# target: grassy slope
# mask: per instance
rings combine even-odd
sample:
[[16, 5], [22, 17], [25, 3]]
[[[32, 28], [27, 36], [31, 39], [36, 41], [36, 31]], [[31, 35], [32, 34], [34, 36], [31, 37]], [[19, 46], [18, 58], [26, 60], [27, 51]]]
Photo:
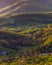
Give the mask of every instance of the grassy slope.
[[[23, 65], [43, 65], [41, 64], [45, 65], [46, 63], [46, 65], [50, 64], [51, 65], [52, 63], [52, 53], [49, 57], [49, 54], [46, 53], [51, 53], [52, 51], [52, 28], [41, 28], [41, 29], [33, 31], [33, 30], [29, 32], [29, 30], [27, 34], [26, 35], [26, 30], [23, 34], [23, 36], [21, 32], [20, 34], [22, 35], [16, 34], [19, 32], [14, 32], [0, 31], [0, 47], [1, 45], [0, 50], [2, 49], [6, 49], [4, 50], [9, 51], [11, 50], [9, 49], [13, 50], [17, 50], [15, 54], [13, 55], [15, 56], [12, 55], [13, 58], [14, 56], [17, 57], [17, 61], [16, 58], [11, 60], [11, 65], [18, 65], [16, 64], [20, 65], [21, 62], [23, 64], [21, 65], [25, 64]], [[9, 53], [7, 56], [9, 57], [4, 57], [9, 59], [5, 62], [6, 61], [3, 62], [2, 60], [3, 64], [2, 62], [1, 65], [6, 65], [8, 63], [9, 64], [8, 60], [11, 59], [10, 55], [11, 57], [10, 53], [11, 55], [10, 51]], [[26, 58], [24, 57], [23, 59], [23, 56], [26, 56]], [[45, 56], [44, 53], [44, 52], [46, 52]], [[20, 45], [20, 46], [17, 45], [21, 44]], [[15, 51], [12, 53], [12, 54], [15, 52]], [[7, 48], [8, 50], [6, 50]], [[23, 47], [20, 47], [21, 46]]]

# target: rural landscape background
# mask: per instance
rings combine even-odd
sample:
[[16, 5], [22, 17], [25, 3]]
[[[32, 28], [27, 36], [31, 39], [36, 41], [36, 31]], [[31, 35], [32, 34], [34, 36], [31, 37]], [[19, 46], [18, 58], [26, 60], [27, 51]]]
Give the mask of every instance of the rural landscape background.
[[0, 0], [0, 65], [52, 65], [52, 1], [50, 0]]
[[50, 14], [39, 14], [31, 13], [27, 14], [27, 13], [25, 14], [21, 14], [13, 16], [6, 17], [2, 18], [0, 18], [0, 25], [1, 23], [0, 28], [0, 65], [43, 65], [41, 64], [46, 65], [44, 64], [48, 65], [51, 65], [52, 63], [52, 14], [48, 13]]

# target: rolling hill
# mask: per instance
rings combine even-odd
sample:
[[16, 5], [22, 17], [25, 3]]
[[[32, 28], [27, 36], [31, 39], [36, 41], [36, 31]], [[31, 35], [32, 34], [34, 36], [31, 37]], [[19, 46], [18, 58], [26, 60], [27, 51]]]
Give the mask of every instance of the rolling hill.
[[[39, 48], [41, 50], [44, 49], [44, 51], [42, 51], [44, 53], [44, 52], [52, 52], [52, 28], [46, 28], [44, 29], [43, 28], [39, 30], [34, 31], [30, 32], [28, 34], [26, 33], [26, 35], [24, 34], [24, 35], [17, 34], [16, 32], [6, 32], [6, 31], [0, 31], [0, 45], [1, 47], [5, 47], [5, 48], [13, 49], [13, 50], [17, 50], [18, 49], [18, 47], [24, 48], [23, 47], [25, 48], [25, 47], [28, 47], [29, 48], [29, 47], [32, 47], [35, 48], [35, 50], [39, 51]], [[29, 37], [28, 35], [30, 35]], [[48, 48], [46, 49], [46, 48]], [[33, 33], [33, 34], [32, 34]], [[44, 48], [45, 47], [45, 48]], [[50, 50], [50, 51], [49, 51]]]
[[0, 27], [1, 29], [4, 28], [6, 29], [10, 27], [23, 26], [29, 25], [27, 26], [31, 25], [30, 26], [32, 25], [39, 26], [41, 26], [39, 27], [44, 26], [48, 24], [52, 24], [52, 14], [39, 14], [35, 13], [37, 14], [31, 13], [29, 14], [22, 14], [16, 15], [12, 15], [8, 17], [7, 16], [3, 18], [0, 18]]
[[9, 64], [10, 65], [22, 65], [20, 64], [24, 65], [28, 65], [26, 64], [30, 65], [28, 64], [33, 65], [38, 65], [36, 64], [40, 65], [44, 64], [43, 65], [45, 64], [48, 65], [48, 64], [52, 65], [52, 14], [35, 14], [31, 13], [33, 14], [26, 14], [12, 15], [8, 17], [9, 16], [3, 17], [5, 18], [0, 18], [0, 64], [3, 65]]

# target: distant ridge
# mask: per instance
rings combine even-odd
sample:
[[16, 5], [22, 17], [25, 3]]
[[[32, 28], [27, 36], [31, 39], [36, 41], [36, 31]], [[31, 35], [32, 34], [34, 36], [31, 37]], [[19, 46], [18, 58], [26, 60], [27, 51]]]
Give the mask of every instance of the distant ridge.
[[52, 23], [52, 14], [48, 13], [50, 14], [40, 13], [42, 12], [36, 13], [32, 13], [34, 12], [24, 13], [26, 12], [22, 13], [14, 14], [7, 16], [1, 17], [0, 20], [0, 29], [2, 27], [3, 29], [5, 25], [5, 29], [7, 27], [13, 27], [14, 26], [15, 27], [21, 25], [28, 25], [26, 24], [30, 25], [34, 25], [38, 26], [36, 25], [48, 24]]
[[[0, 16], [0, 18], [4, 18], [7, 17], [5, 18], [9, 17], [18, 15], [27, 14], [52, 14], [52, 11], [49, 11], [45, 12], [25, 12], [13, 14], [2, 16]], [[1, 13], [1, 15], [2, 15], [2, 14]]]

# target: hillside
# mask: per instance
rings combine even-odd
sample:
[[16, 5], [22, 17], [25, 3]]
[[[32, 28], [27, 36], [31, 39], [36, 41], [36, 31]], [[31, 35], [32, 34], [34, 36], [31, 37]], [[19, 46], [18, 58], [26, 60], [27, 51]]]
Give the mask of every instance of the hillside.
[[[0, 31], [0, 46], [6, 47], [6, 48], [10, 48], [15, 50], [16, 49], [16, 51], [18, 46], [21, 46], [21, 47], [35, 47], [35, 48], [38, 47], [38, 48], [41, 48], [41, 47], [43, 48], [42, 46], [48, 46], [48, 48], [46, 47], [47, 49], [43, 51], [49, 51], [49, 49], [50, 49], [50, 52], [52, 52], [52, 48], [51, 47], [52, 47], [52, 28], [49, 28], [47, 29], [46, 27], [45, 29], [42, 28], [42, 29], [39, 30], [36, 30], [36, 31], [32, 31], [27, 34], [24, 34], [24, 35], [17, 34], [16, 32], [4, 32], [4, 31]], [[49, 46], [51, 46], [50, 48], [49, 48]], [[32, 33], [34, 33], [32, 34]], [[40, 45], [40, 46], [39, 46]], [[37, 49], [36, 49], [37, 50]]]
[[23, 36], [21, 32], [19, 35], [17, 32], [13, 32], [9, 31], [11, 32], [7, 31], [0, 31], [0, 64], [3, 65], [1, 64], [6, 65], [7, 64], [12, 65], [16, 65], [16, 64], [20, 65], [21, 62], [23, 64], [21, 65], [25, 64], [23, 65], [28, 65], [26, 64], [30, 65], [28, 64], [35, 65], [33, 64], [37, 65], [38, 63], [38, 65], [42, 64], [43, 61], [43, 64], [47, 64], [45, 65], [50, 64], [51, 65], [52, 61], [52, 28], [51, 27], [49, 28], [41, 28], [38, 30], [32, 31], [24, 34], [23, 32]]
[[52, 65], [52, 14], [21, 14], [23, 15], [19, 14], [21, 15], [16, 15], [3, 18], [0, 18], [0, 65], [43, 65], [41, 64], [45, 65], [45, 64], [47, 65], [49, 65], [47, 64]]
[[[15, 16], [12, 15], [8, 17], [0, 18], [0, 28], [4, 28], [13, 27], [20, 26], [24, 26], [28, 25], [29, 26], [30, 25], [41, 26], [39, 27], [44, 26], [47, 24], [51, 24], [52, 22], [52, 15], [50, 14], [35, 14], [31, 13], [29, 14], [23, 14], [13, 15]], [[30, 22], [30, 23], [29, 24], [29, 22]]]

